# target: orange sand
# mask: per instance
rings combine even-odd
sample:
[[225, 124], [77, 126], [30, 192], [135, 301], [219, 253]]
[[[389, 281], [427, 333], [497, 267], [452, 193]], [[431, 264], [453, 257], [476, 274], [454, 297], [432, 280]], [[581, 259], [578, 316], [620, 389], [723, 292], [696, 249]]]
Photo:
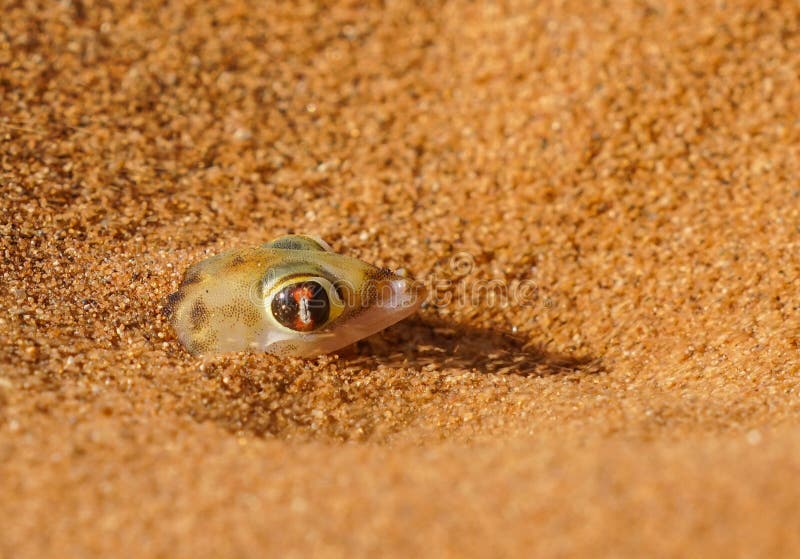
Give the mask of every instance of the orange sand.
[[[5, 0], [0, 34], [0, 557], [676, 557], [789, 557], [800, 550], [800, 79], [800, 4], [791, 1], [639, 2], [530, 1], [497, 4], [461, 2], [294, 4], [247, 1], [43, 2]], [[425, 307], [419, 315], [339, 354], [308, 361], [239, 354], [200, 361], [183, 352], [160, 311], [188, 264], [224, 249], [261, 243], [290, 230], [318, 234], [342, 252], [385, 267], [404, 267], [445, 297], [478, 292], [476, 298]], [[534, 285], [524, 301], [501, 305], [478, 288], [492, 279], [496, 285]]]

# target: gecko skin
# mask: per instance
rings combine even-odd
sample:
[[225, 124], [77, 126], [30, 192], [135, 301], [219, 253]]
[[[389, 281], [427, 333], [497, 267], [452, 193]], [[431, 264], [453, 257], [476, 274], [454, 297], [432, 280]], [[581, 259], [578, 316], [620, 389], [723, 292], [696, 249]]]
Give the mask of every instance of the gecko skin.
[[290, 235], [278, 238], [259, 247], [234, 250], [211, 257], [190, 267], [177, 291], [168, 297], [165, 310], [180, 340], [191, 354], [200, 354], [239, 351], [261, 351], [277, 355], [307, 357], [334, 351], [390, 326], [417, 310], [425, 297], [425, 290], [418, 282], [353, 258], [334, 253], [328, 244], [315, 237]]

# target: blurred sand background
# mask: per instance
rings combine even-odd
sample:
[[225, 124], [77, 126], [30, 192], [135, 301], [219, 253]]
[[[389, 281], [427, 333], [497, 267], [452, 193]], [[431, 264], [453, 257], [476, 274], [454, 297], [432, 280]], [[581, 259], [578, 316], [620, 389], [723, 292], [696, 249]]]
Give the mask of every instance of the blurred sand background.
[[[800, 547], [800, 252], [800, 4], [792, 1], [600, 1], [316, 3], [224, 1], [0, 1], [0, 557], [765, 557], [796, 556]], [[441, 283], [440, 296], [453, 296], [487, 283], [536, 285], [523, 304], [478, 299], [427, 306], [419, 315], [337, 355], [306, 361], [247, 354], [196, 360], [182, 350], [160, 311], [188, 264], [227, 248], [258, 244], [289, 231], [317, 233], [341, 252]]]

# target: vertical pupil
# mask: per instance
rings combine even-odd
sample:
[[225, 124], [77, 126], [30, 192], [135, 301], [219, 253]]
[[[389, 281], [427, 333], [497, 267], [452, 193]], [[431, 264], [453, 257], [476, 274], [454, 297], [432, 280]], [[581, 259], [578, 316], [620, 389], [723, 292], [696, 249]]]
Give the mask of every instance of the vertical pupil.
[[273, 315], [278, 322], [291, 329], [304, 332], [313, 330], [325, 324], [328, 320], [330, 309], [329, 299], [326, 291], [319, 283], [312, 281], [305, 281], [285, 286], [272, 299], [271, 308]]

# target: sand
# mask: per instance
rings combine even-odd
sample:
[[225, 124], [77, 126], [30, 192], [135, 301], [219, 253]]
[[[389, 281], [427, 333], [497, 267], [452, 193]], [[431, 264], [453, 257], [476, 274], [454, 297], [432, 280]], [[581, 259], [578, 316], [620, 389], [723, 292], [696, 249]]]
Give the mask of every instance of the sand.
[[[800, 5], [795, 2], [437, 2], [341, 3], [20, 1], [5, 0], [0, 32], [0, 557], [789, 557], [800, 547], [800, 205]], [[317, 234], [339, 251], [383, 267], [404, 268], [433, 289], [420, 314], [336, 355], [305, 360], [239, 354], [197, 359], [184, 352], [161, 310], [189, 264], [229, 248], [259, 244], [290, 231]]]

